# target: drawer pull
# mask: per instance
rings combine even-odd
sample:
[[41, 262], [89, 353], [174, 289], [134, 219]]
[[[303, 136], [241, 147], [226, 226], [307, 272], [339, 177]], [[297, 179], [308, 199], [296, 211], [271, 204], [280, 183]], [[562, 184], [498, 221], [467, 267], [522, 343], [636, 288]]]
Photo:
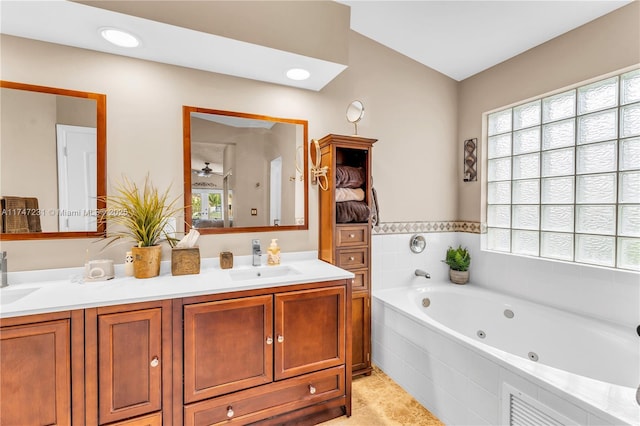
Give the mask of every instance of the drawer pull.
[[316, 389], [313, 385], [309, 385], [309, 391], [311, 395], [312, 395], [316, 393]]
[[268, 336], [270, 337], [267, 337], [266, 341], [267, 345], [271, 345], [273, 342], [273, 341], [272, 337]]
[[284, 336], [280, 335], [278, 335], [277, 340], [280, 344], [281, 343], [284, 341]]
[[234, 412], [232, 406], [228, 406], [227, 409], [227, 416], [228, 418], [232, 418], [234, 416]]
[[154, 356], [150, 363], [151, 367], [157, 367], [159, 364], [159, 360], [157, 356]]
[[349, 261], [354, 261], [355, 259], [355, 257], [354, 256], [350, 256], [349, 259]]
[[355, 238], [355, 234], [351, 233], [350, 235], [349, 233], [349, 238]]

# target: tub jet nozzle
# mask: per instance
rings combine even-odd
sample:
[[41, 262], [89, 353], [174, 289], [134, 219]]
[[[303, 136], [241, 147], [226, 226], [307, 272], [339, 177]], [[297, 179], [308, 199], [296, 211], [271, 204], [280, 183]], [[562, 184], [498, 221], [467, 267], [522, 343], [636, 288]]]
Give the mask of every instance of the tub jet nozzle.
[[415, 275], [418, 276], [422, 276], [426, 278], [427, 279], [431, 279], [430, 274], [422, 270], [418, 269], [415, 270]]

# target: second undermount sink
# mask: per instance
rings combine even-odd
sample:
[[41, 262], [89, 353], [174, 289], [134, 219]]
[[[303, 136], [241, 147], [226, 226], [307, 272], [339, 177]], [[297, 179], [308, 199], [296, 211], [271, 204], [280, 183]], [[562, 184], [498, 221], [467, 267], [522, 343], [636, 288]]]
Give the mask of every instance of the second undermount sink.
[[32, 293], [39, 289], [36, 287], [34, 288], [29, 288], [15, 289], [7, 288], [0, 290], [0, 305], [6, 305], [17, 301], [27, 296]]
[[237, 281], [254, 280], [284, 277], [301, 274], [299, 271], [289, 266], [261, 266], [250, 268], [233, 270], [229, 271], [230, 276], [233, 281]]

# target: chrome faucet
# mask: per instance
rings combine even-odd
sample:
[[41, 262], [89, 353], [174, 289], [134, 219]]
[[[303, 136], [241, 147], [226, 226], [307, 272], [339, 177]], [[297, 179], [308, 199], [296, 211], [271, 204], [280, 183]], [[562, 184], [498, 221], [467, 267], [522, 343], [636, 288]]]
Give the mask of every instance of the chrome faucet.
[[261, 256], [262, 252], [261, 251], [260, 240], [256, 239], [252, 239], [252, 265], [255, 266], [260, 266], [261, 264]]
[[414, 273], [417, 276], [422, 276], [426, 278], [427, 279], [431, 279], [430, 274], [420, 269], [416, 269]]
[[7, 264], [7, 253], [6, 251], [2, 251], [1, 253], [0, 251], [0, 272], [1, 276], [0, 287], [4, 287], [8, 286]]

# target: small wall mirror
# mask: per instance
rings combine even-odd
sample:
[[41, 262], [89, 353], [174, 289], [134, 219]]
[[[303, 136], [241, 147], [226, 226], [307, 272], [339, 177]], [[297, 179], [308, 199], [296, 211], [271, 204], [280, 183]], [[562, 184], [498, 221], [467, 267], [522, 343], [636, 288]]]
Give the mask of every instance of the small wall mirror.
[[308, 230], [308, 191], [305, 172], [308, 168], [307, 121], [193, 107], [183, 106], [184, 154], [184, 188], [186, 209], [185, 218], [188, 227], [196, 228], [202, 234], [283, 230]]
[[3, 213], [0, 222], [0, 240], [14, 240], [93, 237], [102, 235], [104, 225], [97, 222], [98, 211], [106, 206], [100, 200], [106, 193], [106, 95], [100, 94], [40, 86], [4, 81], [0, 81], [1, 123], [0, 135], [2, 155], [0, 161], [1, 176], [0, 199]]
[[354, 101], [350, 103], [348, 107], [346, 112], [346, 116], [348, 121], [354, 124], [355, 128], [355, 135], [359, 134], [358, 133], [357, 128], [357, 123], [363, 118], [364, 114], [364, 107], [362, 102], [358, 100], [354, 100]]

